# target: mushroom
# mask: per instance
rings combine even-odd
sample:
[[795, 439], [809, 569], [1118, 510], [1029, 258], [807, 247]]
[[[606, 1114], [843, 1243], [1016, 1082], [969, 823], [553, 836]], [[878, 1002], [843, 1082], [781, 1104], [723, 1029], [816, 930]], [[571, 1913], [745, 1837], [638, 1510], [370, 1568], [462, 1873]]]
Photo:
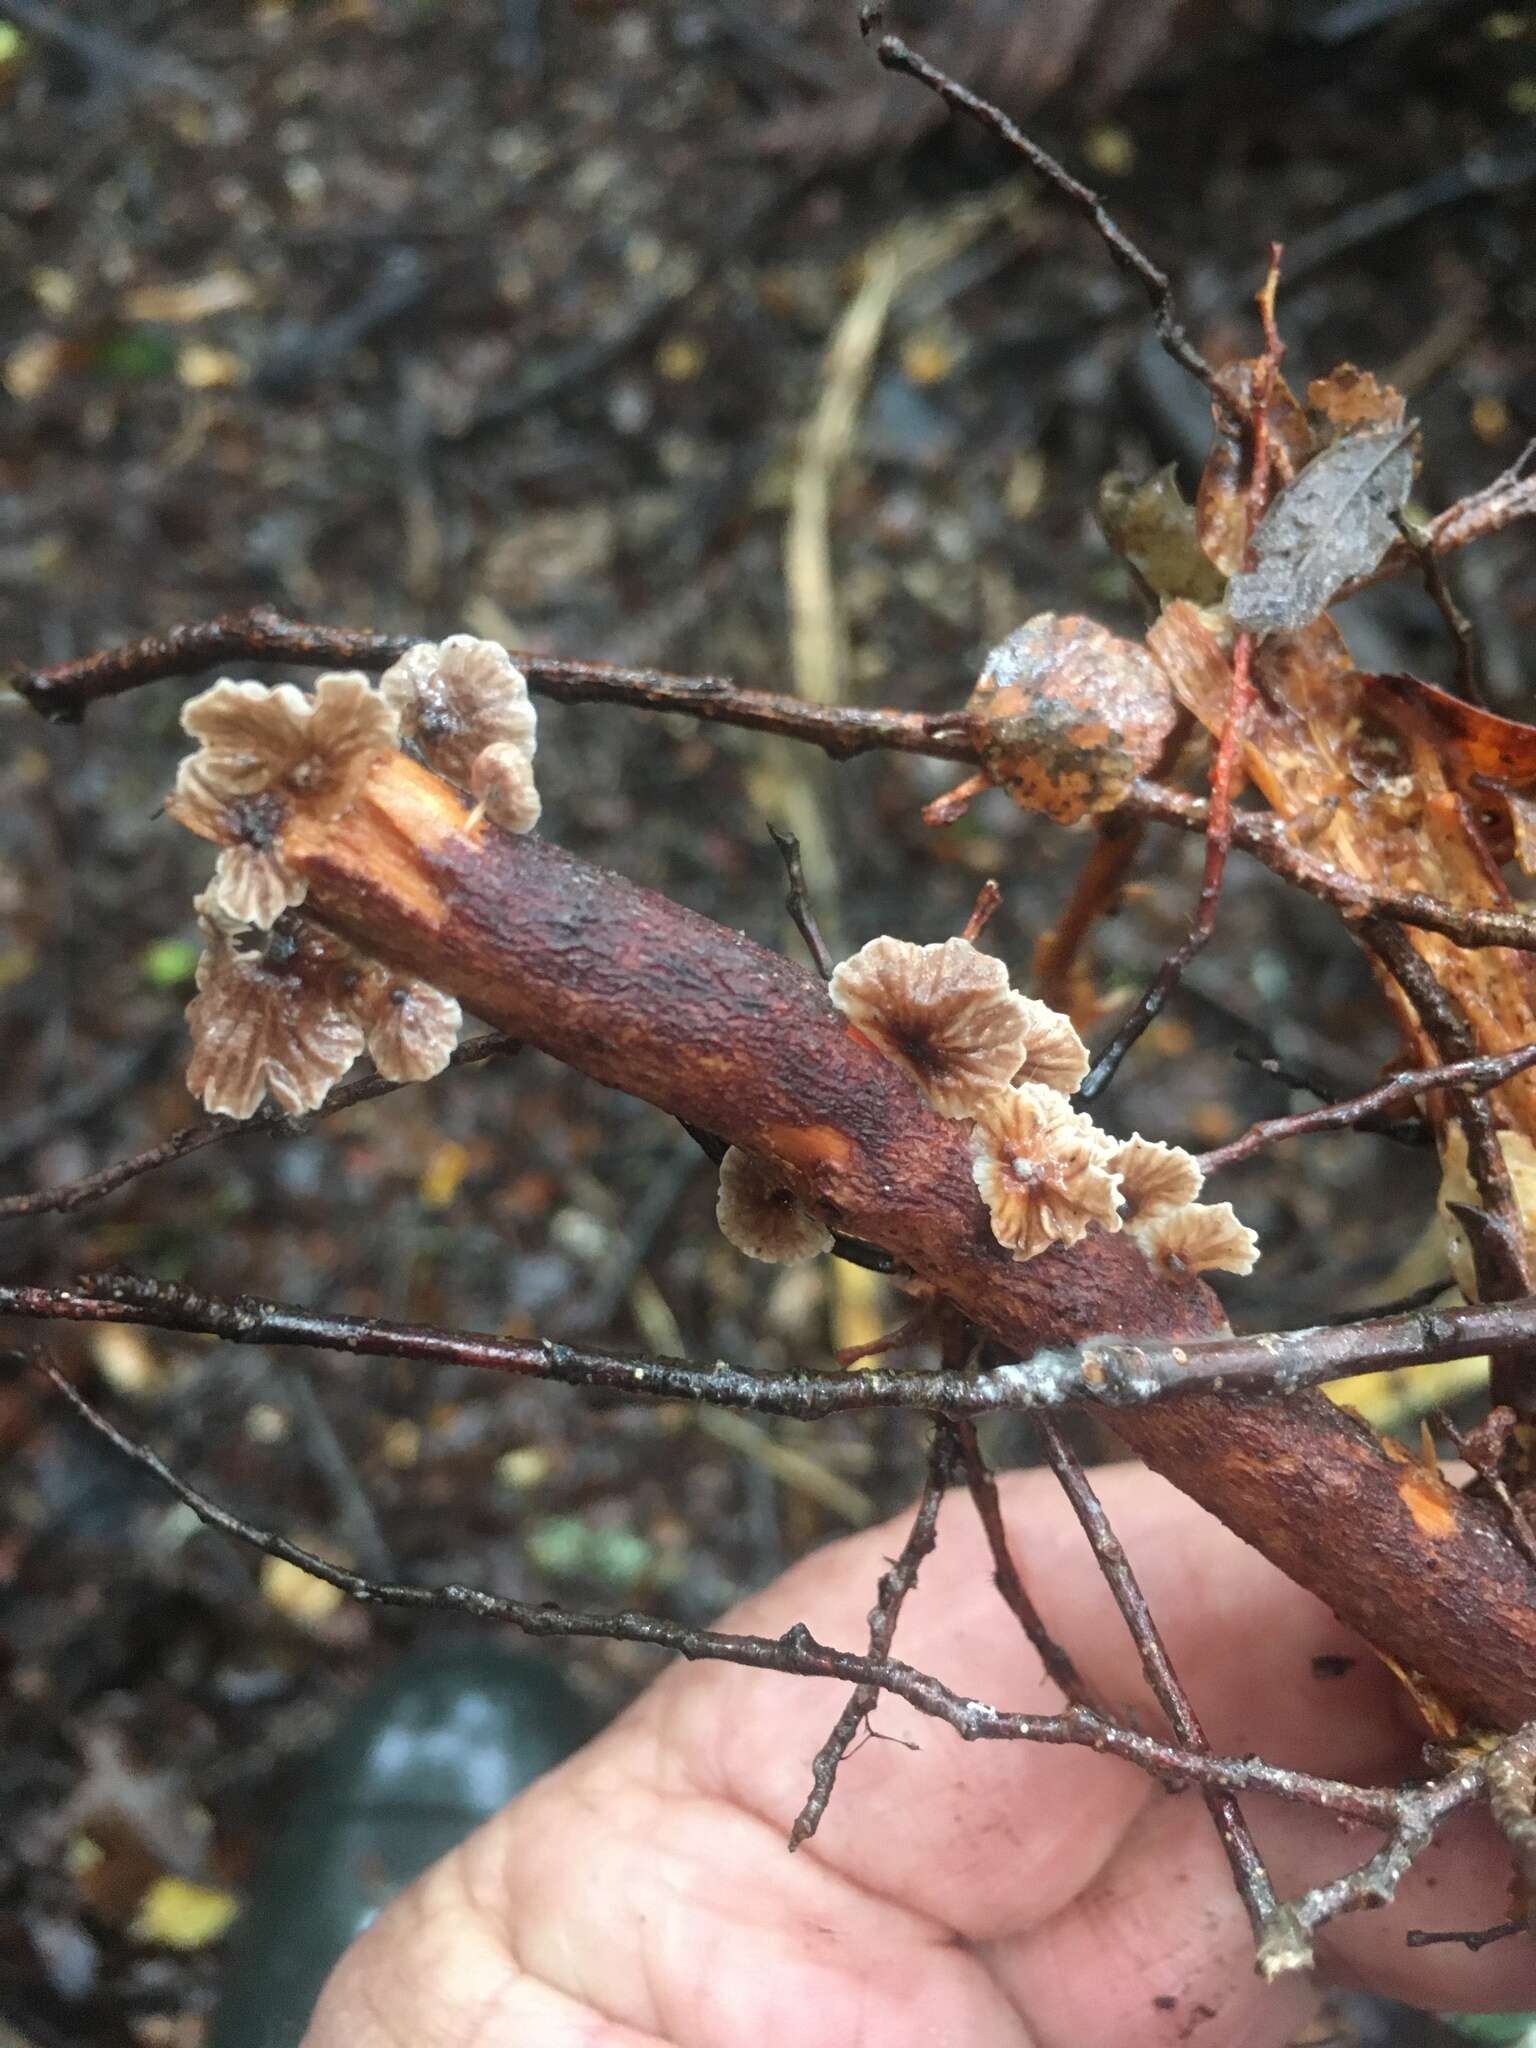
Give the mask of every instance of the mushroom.
[[186, 1083], [209, 1112], [243, 1120], [253, 1115], [267, 1092], [289, 1114], [317, 1108], [363, 1049], [365, 1033], [348, 1006], [356, 965], [352, 949], [311, 921], [286, 913], [257, 950], [238, 945], [249, 929], [233, 920], [215, 888], [196, 900], [206, 945], [195, 970], [198, 993], [185, 1010], [194, 1043]]
[[223, 679], [186, 703], [181, 714], [182, 728], [200, 743], [197, 751], [183, 760], [166, 810], [191, 830], [222, 845], [208, 901], [228, 920], [265, 929], [303, 901], [307, 884], [282, 861], [281, 834], [288, 817], [298, 810], [323, 819], [336, 819], [353, 805], [376, 758], [397, 743], [398, 718], [360, 673], [328, 673], [317, 677], [313, 697], [286, 683], [272, 688], [257, 682]]
[[1069, 1096], [1081, 1085], [1090, 1065], [1089, 1053], [1069, 1017], [1036, 998], [1016, 997], [1024, 1015], [1026, 1047], [1023, 1063], [1013, 1078], [1019, 1082], [1038, 1083]]
[[437, 643], [422, 642], [412, 646], [380, 677], [381, 694], [398, 712], [405, 735], [418, 746], [431, 765], [475, 794], [484, 813], [510, 831], [525, 832], [539, 820], [540, 804], [533, 778], [537, 715], [527, 691], [526, 679], [499, 643], [460, 633]]
[[717, 1218], [722, 1233], [738, 1250], [755, 1259], [775, 1263], [795, 1263], [831, 1250], [834, 1236], [800, 1204], [771, 1167], [756, 1156], [733, 1145], [720, 1161]]
[[1045, 1040], [1032, 1012], [1056, 1015], [1009, 990], [1006, 966], [959, 937], [924, 946], [882, 935], [835, 968], [829, 983], [830, 999], [854, 1027], [911, 1076], [939, 1114], [956, 1117], [973, 1115], [1029, 1061], [1032, 1043], [1043, 1046]]
[[1092, 1224], [1112, 1232], [1120, 1229], [1119, 1180], [1112, 1167], [1113, 1143], [1087, 1116], [1072, 1110], [1060, 1094], [1044, 1085], [1027, 1083], [995, 1092], [983, 1105], [972, 1132], [973, 1175], [991, 1216], [993, 1235], [1020, 1260], [1027, 1260], [1057, 1244], [1069, 1246], [1083, 1239]]
[[462, 1020], [461, 1007], [455, 999], [430, 984], [372, 963], [365, 965], [350, 996], [349, 1006], [365, 1032], [367, 1049], [382, 1077], [394, 1082], [429, 1080], [447, 1065], [456, 1044]]
[[1159, 1212], [1137, 1226], [1134, 1235], [1142, 1250], [1157, 1263], [1174, 1272], [1192, 1275], [1209, 1270], [1222, 1270], [1244, 1276], [1252, 1271], [1258, 1257], [1258, 1235], [1239, 1221], [1230, 1203], [1204, 1204], [1193, 1201]]
[[1126, 1227], [1134, 1237], [1142, 1224], [1165, 1212], [1194, 1202], [1203, 1184], [1203, 1172], [1197, 1160], [1185, 1150], [1133, 1134], [1113, 1153], [1112, 1168], [1120, 1177]]

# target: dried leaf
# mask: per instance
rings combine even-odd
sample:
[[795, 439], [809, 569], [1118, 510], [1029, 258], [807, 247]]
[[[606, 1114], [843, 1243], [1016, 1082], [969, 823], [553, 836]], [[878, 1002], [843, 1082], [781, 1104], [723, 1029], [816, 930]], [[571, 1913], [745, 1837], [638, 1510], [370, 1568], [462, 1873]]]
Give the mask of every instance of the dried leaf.
[[1366, 677], [1373, 706], [1410, 736], [1427, 740], [1445, 767], [1448, 779], [1456, 790], [1483, 811], [1493, 804], [1506, 813], [1511, 841], [1497, 850], [1506, 855], [1512, 850], [1526, 874], [1536, 872], [1536, 727], [1499, 716], [1405, 674], [1385, 674]]
[[1224, 577], [1200, 547], [1194, 508], [1183, 500], [1176, 479], [1175, 466], [1171, 464], [1141, 482], [1120, 471], [1108, 473], [1100, 482], [1095, 508], [1099, 524], [1111, 546], [1138, 574], [1156, 595], [1165, 599], [1186, 598], [1198, 604], [1217, 604], [1224, 590]]
[[1397, 535], [1392, 516], [1406, 500], [1415, 473], [1410, 428], [1387, 433], [1353, 434], [1334, 443], [1310, 462], [1294, 483], [1277, 495], [1252, 535], [1257, 567], [1234, 575], [1229, 586], [1227, 607], [1236, 628], [1259, 633], [1297, 630], [1317, 618], [1344, 583], [1375, 568]]
[[1330, 438], [1362, 428], [1400, 428], [1405, 415], [1405, 400], [1392, 386], [1379, 384], [1373, 373], [1359, 369], [1349, 362], [1337, 366], [1327, 378], [1311, 381], [1307, 391], [1307, 407], [1331, 429]]
[[1082, 617], [1044, 613], [1024, 624], [991, 652], [967, 707], [975, 723], [977, 747], [989, 775], [1023, 808], [1037, 810], [1065, 825], [1119, 806], [1134, 779], [1156, 765], [1178, 715], [1171, 691], [1159, 668], [1143, 648]]

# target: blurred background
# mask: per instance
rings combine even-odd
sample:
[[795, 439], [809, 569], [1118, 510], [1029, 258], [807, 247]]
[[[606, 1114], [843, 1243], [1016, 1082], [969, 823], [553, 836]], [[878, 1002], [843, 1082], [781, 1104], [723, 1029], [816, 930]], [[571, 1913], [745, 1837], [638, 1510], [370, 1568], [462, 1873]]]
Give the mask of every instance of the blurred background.
[[[1151, 343], [1144, 302], [1081, 225], [995, 145], [877, 67], [847, 6], [820, 0], [250, 0], [0, 1], [0, 667], [50, 663], [139, 632], [266, 600], [299, 616], [665, 666], [855, 702], [937, 710], [963, 702], [989, 644], [1042, 608], [1138, 629], [1138, 600], [1091, 516], [1105, 470], [1199, 472], [1209, 409]], [[1420, 502], [1433, 511], [1505, 468], [1536, 429], [1536, 10], [1420, 0], [938, 0], [891, 9], [891, 24], [1030, 122], [1176, 276], [1195, 337], [1217, 361], [1257, 346], [1250, 301], [1271, 239], [1287, 244], [1281, 311], [1293, 385], [1349, 357], [1402, 387], [1425, 430]], [[0, 2040], [197, 2048], [228, 1922], [297, 1763], [422, 1625], [352, 1607], [213, 1538], [14, 1376], [0, 1383]], [[8, 1225], [7, 1274], [52, 1283], [105, 1264], [328, 1308], [790, 1366], [877, 1334], [899, 1311], [859, 1269], [752, 1267], [717, 1236], [710, 1167], [666, 1119], [529, 1054], [356, 1109], [304, 1137], [220, 1145], [77, 1215]], [[51, 1347], [123, 1420], [222, 1497], [364, 1570], [705, 1619], [812, 1544], [895, 1509], [915, 1485], [921, 1434], [898, 1419], [820, 1428], [605, 1402], [419, 1368], [58, 1328]], [[152, 1141], [196, 1114], [180, 1080], [205, 852], [154, 816], [177, 759], [179, 684], [161, 683], [56, 730], [0, 700], [0, 1156], [6, 1190], [58, 1182]], [[917, 813], [952, 777], [942, 764], [871, 756], [841, 767], [756, 737], [601, 708], [540, 709], [545, 833], [791, 951], [768, 820], [796, 828], [834, 951], [886, 930], [926, 942], [957, 930], [985, 876], [1006, 889], [993, 937], [1022, 984], [1089, 845], [988, 796], [959, 827], [932, 833]], [[1352, 1093], [1394, 1049], [1368, 978], [1332, 916], [1235, 863], [1216, 943], [1105, 1102], [1107, 1123], [1203, 1148], [1288, 1105], [1286, 1088], [1236, 1055], [1280, 1055]], [[1355, 1136], [1268, 1156], [1230, 1177], [1266, 1258], [1227, 1298], [1247, 1327], [1342, 1311], [1435, 1278], [1431, 1157]], [[1455, 564], [1495, 705], [1529, 717], [1536, 560], [1518, 533]], [[1194, 896], [1199, 849], [1155, 835], [1122, 912], [1093, 942], [1100, 994], [1113, 1007], [1177, 940]], [[1454, 655], [1424, 594], [1404, 582], [1343, 615], [1360, 663], [1448, 680]], [[566, 1652], [572, 1682], [607, 1712], [649, 1675], [645, 1653], [605, 1644]]]

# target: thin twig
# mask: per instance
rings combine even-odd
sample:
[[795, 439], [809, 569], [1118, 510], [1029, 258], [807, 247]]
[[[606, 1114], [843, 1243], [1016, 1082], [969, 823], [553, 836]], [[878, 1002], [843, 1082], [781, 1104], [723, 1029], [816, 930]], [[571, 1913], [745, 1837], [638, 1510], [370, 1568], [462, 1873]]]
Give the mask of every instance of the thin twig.
[[[361, 1103], [376, 1100], [412, 1083], [392, 1082], [374, 1073], [334, 1087], [317, 1109], [303, 1117], [294, 1117], [267, 1103], [245, 1120], [217, 1116], [183, 1126], [156, 1145], [75, 1180], [45, 1189], [0, 1197], [0, 1219], [46, 1212], [67, 1213], [104, 1196], [148, 1173], [224, 1139], [250, 1133], [280, 1136], [301, 1135], [315, 1122]], [[449, 1057], [452, 1068], [519, 1051], [519, 1042], [502, 1033], [487, 1033], [460, 1044]]]
[[1387, 1843], [1360, 1868], [1317, 1887], [1279, 1909], [1267, 1936], [1260, 1942], [1256, 1962], [1266, 1980], [1310, 1965], [1312, 1933], [1346, 1912], [1391, 1905], [1402, 1881], [1447, 1819], [1473, 1801], [1484, 1789], [1485, 1764], [1481, 1758], [1464, 1762], [1442, 1778], [1420, 1788], [1404, 1791]]
[[806, 1421], [882, 1408], [944, 1411], [954, 1415], [1055, 1412], [1079, 1404], [1127, 1410], [1202, 1389], [1280, 1395], [1369, 1371], [1432, 1363], [1517, 1346], [1536, 1349], [1536, 1294], [1507, 1302], [1457, 1304], [1280, 1332], [1173, 1340], [1106, 1335], [972, 1372], [872, 1370], [837, 1374], [757, 1374], [719, 1363], [704, 1367], [673, 1359], [610, 1353], [555, 1342], [449, 1331], [420, 1324], [327, 1313], [247, 1296], [220, 1298], [128, 1273], [99, 1275], [69, 1288], [0, 1284], [0, 1316], [87, 1324], [118, 1323], [207, 1335], [242, 1344], [265, 1343], [499, 1371], [586, 1389], [774, 1414]]
[[[903, 1549], [879, 1580], [875, 1607], [870, 1611], [868, 1655], [877, 1662], [886, 1662], [904, 1601], [915, 1585], [921, 1565], [935, 1546], [939, 1511], [953, 1472], [956, 1447], [951, 1427], [940, 1417], [935, 1419], [923, 1489]], [[834, 1791], [839, 1767], [878, 1702], [879, 1688], [871, 1683], [855, 1687], [812, 1763], [812, 1787], [789, 1833], [788, 1847], [795, 1851], [816, 1833]]]
[[[1080, 1100], [1091, 1103], [1108, 1087], [1129, 1051], [1165, 1007], [1188, 967], [1213, 937], [1227, 864], [1233, 842], [1236, 797], [1242, 785], [1244, 739], [1255, 696], [1253, 677], [1254, 637], [1241, 631], [1234, 641], [1227, 705], [1211, 774], [1204, 864], [1196, 911], [1184, 941], [1163, 964], [1154, 979], [1095, 1062], [1078, 1092]], [[1259, 301], [1265, 348], [1255, 375], [1248, 423], [1249, 469], [1246, 496], [1246, 562], [1252, 563], [1252, 536], [1262, 516], [1269, 492], [1272, 453], [1269, 429], [1269, 408], [1284, 351], [1275, 323], [1274, 309], [1282, 248], [1275, 243]]]
[[[634, 709], [670, 712], [774, 734], [815, 746], [840, 761], [877, 749], [963, 762], [978, 758], [971, 722], [963, 711], [929, 714], [857, 707], [811, 705], [786, 694], [740, 687], [721, 677], [691, 677], [597, 662], [514, 652], [534, 691], [567, 702], [621, 704]], [[77, 719], [91, 703], [160, 679], [195, 676], [230, 658], [310, 667], [352, 666], [377, 671], [399, 657], [412, 639], [295, 623], [264, 607], [175, 629], [49, 669], [14, 674], [11, 684], [38, 711], [57, 720]], [[1354, 919], [1375, 914], [1448, 936], [1460, 945], [1536, 951], [1536, 918], [1524, 910], [1467, 907], [1364, 880], [1291, 844], [1285, 822], [1268, 815], [1240, 811], [1232, 821], [1231, 844], [1291, 883]], [[1133, 785], [1122, 808], [1130, 815], [1205, 835], [1210, 806], [1200, 797], [1143, 778]], [[1499, 525], [1467, 529], [1447, 528], [1457, 546]], [[1536, 484], [1532, 479], [1531, 503], [1514, 516], [1536, 515]], [[1477, 501], [1509, 498], [1491, 486]]]
[[788, 885], [785, 908], [805, 943], [817, 970], [824, 981], [830, 979], [834, 964], [819, 927], [810, 901], [803, 870], [799, 840], [795, 834], [770, 823], [768, 829], [785, 867]]
[[1151, 1774], [1234, 1791], [1258, 1791], [1354, 1820], [1395, 1827], [1407, 1803], [1431, 1794], [1355, 1785], [1273, 1766], [1256, 1759], [1203, 1755], [1114, 1724], [1089, 1710], [1074, 1707], [1057, 1716], [1006, 1712], [958, 1694], [937, 1679], [895, 1659], [879, 1659], [821, 1644], [802, 1623], [773, 1638], [695, 1628], [630, 1611], [597, 1614], [526, 1602], [457, 1584], [426, 1586], [373, 1581], [231, 1513], [178, 1475], [153, 1450], [122, 1433], [48, 1361], [9, 1354], [14, 1362], [42, 1370], [80, 1418], [124, 1456], [160, 1481], [206, 1525], [294, 1566], [364, 1603], [414, 1610], [463, 1613], [480, 1620], [505, 1622], [534, 1637], [586, 1637], [642, 1643], [695, 1660], [723, 1661], [793, 1676], [833, 1678], [856, 1685], [869, 1683], [954, 1728], [966, 1740], [1027, 1740], [1049, 1745], [1084, 1747], [1129, 1761]]
[[1357, 1096], [1333, 1102], [1312, 1110], [1262, 1121], [1237, 1138], [1200, 1156], [1199, 1164], [1207, 1175], [1249, 1158], [1268, 1145], [1302, 1135], [1365, 1127], [1372, 1120], [1434, 1088], [1447, 1087], [1470, 1093], [1483, 1093], [1536, 1065], [1536, 1043], [1501, 1054], [1481, 1055], [1436, 1067], [1405, 1072]]
[[1456, 649], [1456, 687], [1461, 696], [1476, 705], [1487, 707], [1487, 699], [1479, 673], [1475, 635], [1471, 623], [1456, 603], [1435, 550], [1422, 530], [1411, 524], [1400, 510], [1393, 515], [1395, 525], [1417, 560], [1428, 594], [1440, 613]]
[[995, 1478], [982, 1453], [975, 1425], [971, 1417], [951, 1417], [963, 1458], [968, 1489], [987, 1540], [992, 1560], [994, 1585], [1041, 1661], [1046, 1675], [1070, 1703], [1096, 1707], [1098, 1703], [1066, 1650], [1049, 1631], [1023, 1582], [1011, 1550]]
[[1100, 195], [1072, 175], [999, 108], [974, 93], [897, 37], [884, 35], [875, 50], [883, 67], [910, 76], [943, 99], [950, 107], [971, 117], [1019, 154], [1041, 178], [1088, 221], [1118, 266], [1137, 279], [1148, 295], [1158, 340], [1170, 357], [1205, 386], [1224, 415], [1234, 414], [1234, 403], [1182, 326], [1169, 276], [1146, 255], [1110, 215]]
[[[1148, 1683], [1180, 1741], [1192, 1750], [1209, 1751], [1208, 1739], [1177, 1674], [1132, 1568], [1084, 1469], [1054, 1421], [1042, 1416], [1037, 1425], [1046, 1456], [1078, 1519], [1136, 1647]], [[1207, 1788], [1204, 1796], [1257, 1942], [1264, 1942], [1276, 1918], [1277, 1900], [1271, 1880], [1234, 1794]]]
[[1451, 1944], [1463, 1946], [1471, 1953], [1475, 1953], [1502, 1940], [1527, 1931], [1525, 1920], [1509, 1920], [1480, 1930], [1446, 1931], [1412, 1929], [1405, 1934], [1405, 1946], [1416, 1949]]

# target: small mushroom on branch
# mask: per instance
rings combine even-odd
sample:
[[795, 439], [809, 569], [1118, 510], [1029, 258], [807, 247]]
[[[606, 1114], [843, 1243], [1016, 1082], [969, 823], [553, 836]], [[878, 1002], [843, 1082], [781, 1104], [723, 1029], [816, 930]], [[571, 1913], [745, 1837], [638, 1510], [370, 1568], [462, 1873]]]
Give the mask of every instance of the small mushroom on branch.
[[1194, 1156], [1181, 1148], [1133, 1134], [1114, 1153], [1112, 1168], [1120, 1176], [1125, 1227], [1135, 1236], [1139, 1226], [1158, 1215], [1194, 1202], [1203, 1188], [1203, 1171]]
[[796, 1263], [831, 1250], [834, 1236], [798, 1202], [792, 1193], [764, 1162], [750, 1152], [730, 1146], [720, 1161], [717, 1218], [721, 1231], [734, 1247], [749, 1257], [772, 1263]]
[[1208, 1204], [1189, 1202], [1177, 1207], [1163, 1210], [1135, 1226], [1132, 1236], [1148, 1257], [1168, 1271], [1192, 1276], [1217, 1269], [1245, 1276], [1253, 1270], [1259, 1254], [1257, 1233], [1239, 1221], [1230, 1203]]
[[1087, 1116], [1072, 1110], [1060, 1094], [1042, 1085], [1027, 1083], [994, 1093], [982, 1107], [972, 1131], [973, 1175], [990, 1214], [994, 1236], [1022, 1262], [1056, 1246], [1076, 1245], [1094, 1225], [1110, 1233], [1120, 1230], [1119, 1179], [1112, 1166], [1114, 1143]]
[[462, 1021], [461, 1007], [455, 999], [427, 982], [360, 960], [360, 972], [348, 1002], [365, 1033], [367, 1050], [380, 1074], [389, 1081], [414, 1082], [432, 1078], [446, 1067], [457, 1042]]
[[835, 968], [828, 986], [831, 1000], [857, 1030], [912, 1077], [934, 1109], [947, 1117], [976, 1115], [985, 1101], [1023, 1069], [1034, 1079], [1071, 1072], [1076, 1035], [1067, 1020], [1010, 990], [1006, 966], [959, 937], [924, 946], [882, 935]]
[[438, 643], [420, 642], [410, 648], [381, 676], [380, 693], [398, 711], [404, 736], [418, 746], [432, 767], [472, 792], [484, 814], [509, 831], [527, 832], [538, 822], [541, 806], [533, 778], [537, 717], [524, 676], [499, 643], [460, 633]]
[[186, 1083], [210, 1113], [242, 1119], [252, 1116], [267, 1093], [289, 1114], [315, 1110], [362, 1050], [366, 1037], [347, 1000], [355, 970], [353, 950], [312, 921], [286, 913], [259, 946], [248, 949], [239, 943], [249, 931], [233, 922], [212, 890], [196, 901], [206, 945], [195, 970], [198, 992], [185, 1011], [194, 1044]]
[[292, 686], [224, 679], [188, 701], [181, 714], [182, 728], [200, 743], [197, 751], [183, 760], [166, 810], [189, 829], [221, 845], [208, 902], [227, 920], [266, 929], [304, 900], [306, 884], [284, 861], [280, 849], [281, 829], [296, 811], [323, 820], [337, 819], [353, 805], [375, 760], [395, 746], [399, 719], [361, 673], [339, 672], [318, 676], [312, 697]]

